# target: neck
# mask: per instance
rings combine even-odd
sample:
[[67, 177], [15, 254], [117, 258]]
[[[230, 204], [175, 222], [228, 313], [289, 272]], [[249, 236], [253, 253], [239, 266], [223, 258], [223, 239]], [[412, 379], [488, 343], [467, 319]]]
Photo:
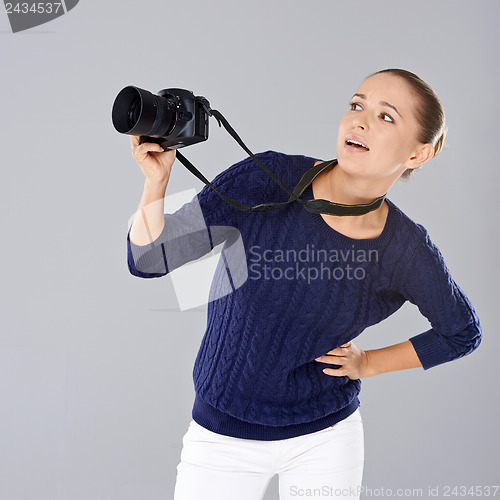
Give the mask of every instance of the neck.
[[[350, 205], [368, 203], [385, 194], [390, 187], [389, 183], [381, 184], [374, 184], [373, 180], [363, 179], [349, 175], [336, 166], [332, 169], [328, 169], [322, 174], [323, 181], [316, 182], [316, 187], [313, 186], [313, 194], [316, 198], [322, 198], [334, 202]], [[386, 201], [379, 208], [363, 215], [342, 217], [326, 214], [321, 214], [322, 218], [333, 228], [345, 235], [354, 238], [374, 238], [379, 236], [384, 228], [389, 208]]]
[[377, 198], [387, 193], [388, 190], [392, 184], [389, 182], [374, 182], [374, 180], [351, 175], [342, 170], [336, 166], [326, 175], [326, 186], [331, 200], [343, 204], [358, 204], [371, 203]]

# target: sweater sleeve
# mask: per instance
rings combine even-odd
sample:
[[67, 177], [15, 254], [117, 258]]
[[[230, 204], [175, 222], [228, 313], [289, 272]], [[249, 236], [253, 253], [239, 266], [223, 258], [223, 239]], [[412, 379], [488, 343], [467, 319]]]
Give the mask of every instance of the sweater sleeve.
[[401, 291], [404, 297], [419, 308], [420, 312], [429, 320], [431, 328], [409, 339], [413, 346], [425, 370], [444, 363], [464, 356], [470, 353], [478, 347], [482, 338], [482, 330], [480, 322], [475, 310], [468, 298], [463, 291], [453, 279], [438, 248], [432, 243], [425, 229], [420, 226], [424, 233], [424, 239], [418, 246], [406, 267]]
[[[245, 214], [226, 202], [210, 187], [206, 185], [194, 198], [172, 214], [164, 214], [164, 226], [162, 232], [152, 243], [142, 246], [133, 245], [130, 240], [130, 227], [127, 236], [127, 264], [131, 274], [143, 278], [152, 278], [164, 276], [170, 272], [188, 262], [198, 259], [207, 254], [216, 246], [229, 239], [235, 241], [235, 234]], [[233, 165], [215, 177], [211, 183], [219, 192], [248, 206], [252, 206], [261, 203], [270, 179], [250, 157]], [[271, 151], [255, 155], [268, 167], [276, 170], [276, 163], [281, 155]]]

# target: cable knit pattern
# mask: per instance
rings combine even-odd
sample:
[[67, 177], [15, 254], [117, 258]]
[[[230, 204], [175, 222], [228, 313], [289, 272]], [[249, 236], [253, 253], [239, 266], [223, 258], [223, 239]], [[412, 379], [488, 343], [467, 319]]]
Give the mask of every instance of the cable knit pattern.
[[[229, 241], [240, 235], [245, 249], [247, 279], [241, 282], [242, 271], [221, 258], [212, 285], [215, 298], [223, 282], [231, 281], [234, 291], [209, 302], [206, 330], [192, 371], [196, 395], [192, 416], [199, 424], [214, 432], [241, 438], [267, 440], [283, 439], [321, 430], [349, 416], [359, 405], [360, 380], [328, 376], [321, 371], [325, 366], [314, 359], [357, 337], [364, 329], [385, 319], [401, 307], [407, 300], [416, 305], [430, 323], [430, 329], [410, 339], [425, 370], [468, 354], [479, 346], [482, 334], [479, 319], [468, 298], [452, 278], [440, 252], [432, 242], [424, 227], [415, 223], [387, 198], [389, 212], [383, 232], [378, 238], [359, 240], [349, 238], [333, 230], [319, 214], [308, 213], [297, 201], [275, 211], [250, 213], [239, 211], [225, 202], [206, 185], [192, 201], [173, 214], [165, 214], [166, 228], [154, 243], [143, 248], [132, 245], [127, 235], [127, 257], [130, 273], [143, 278], [161, 277], [186, 262], [199, 258], [224, 241], [223, 253], [229, 254]], [[290, 196], [254, 161], [249, 157], [216, 176], [213, 183], [220, 192], [249, 206], [267, 202], [286, 202]], [[257, 156], [291, 190], [318, 159], [269, 151]], [[182, 258], [174, 257], [173, 240], [181, 244]], [[184, 240], [177, 228], [192, 225]], [[310, 185], [302, 195], [303, 199], [313, 199]], [[202, 225], [208, 228], [204, 235]]]

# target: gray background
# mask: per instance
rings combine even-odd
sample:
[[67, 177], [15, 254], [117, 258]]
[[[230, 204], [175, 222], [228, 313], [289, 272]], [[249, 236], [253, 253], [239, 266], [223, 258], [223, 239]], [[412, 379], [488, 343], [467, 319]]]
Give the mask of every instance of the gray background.
[[[498, 1], [358, 2], [314, 1], [117, 1], [82, 1], [74, 10], [52, 22], [23, 33], [11, 34], [6, 14], [0, 14], [2, 179], [0, 190], [2, 232], [0, 368], [0, 498], [11, 499], [171, 499], [183, 436], [191, 416], [193, 398], [192, 367], [206, 324], [206, 306], [180, 312], [170, 277], [146, 281], [129, 275], [126, 263], [126, 226], [140, 199], [144, 177], [131, 155], [129, 137], [113, 131], [110, 108], [118, 91], [129, 83], [155, 92], [164, 87], [184, 87], [209, 98], [213, 107], [222, 111], [254, 151], [274, 150], [325, 158], [336, 157], [337, 127], [351, 97], [366, 75], [382, 68], [399, 67], [415, 72], [432, 86], [445, 106], [449, 128], [448, 147], [407, 183], [397, 183], [388, 196], [411, 217], [425, 226], [443, 254], [454, 277], [475, 305], [484, 327], [484, 342], [471, 356], [425, 371], [416, 369], [364, 379], [361, 396], [366, 448], [364, 485], [371, 488], [422, 488], [426, 499], [428, 486], [499, 484], [497, 324], [498, 234], [497, 228], [499, 79], [497, 26], [500, 10]], [[361, 348], [376, 348], [400, 342], [428, 328], [428, 322], [409, 304], [388, 320], [364, 332], [356, 341]], [[212, 121], [210, 141], [184, 151], [209, 179], [247, 155]], [[167, 194], [203, 186], [178, 161], [174, 166]], [[266, 500], [277, 498], [277, 476], [267, 491]]]

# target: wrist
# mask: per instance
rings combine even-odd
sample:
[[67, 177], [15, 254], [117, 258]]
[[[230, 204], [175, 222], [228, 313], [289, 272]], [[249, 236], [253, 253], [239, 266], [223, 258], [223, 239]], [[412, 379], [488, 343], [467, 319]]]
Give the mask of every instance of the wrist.
[[163, 211], [164, 200], [168, 179], [165, 181], [154, 180], [146, 177], [143, 190], [142, 196], [139, 205], [138, 210], [146, 207], [150, 210], [156, 210], [155, 206], [161, 207], [157, 209]]
[[371, 377], [377, 375], [379, 372], [376, 370], [374, 357], [373, 355], [373, 351], [369, 350], [365, 350], [364, 353], [365, 363], [365, 367], [364, 371], [365, 373], [364, 377]]
[[143, 201], [147, 204], [164, 198], [168, 182], [168, 178], [165, 180], [158, 180], [147, 178], [145, 180], [143, 194]]
[[161, 191], [165, 191], [168, 184], [169, 178], [169, 176], [164, 177], [166, 178], [161, 178], [157, 179], [155, 178], [145, 177], [145, 185], [148, 189], [161, 192]]

